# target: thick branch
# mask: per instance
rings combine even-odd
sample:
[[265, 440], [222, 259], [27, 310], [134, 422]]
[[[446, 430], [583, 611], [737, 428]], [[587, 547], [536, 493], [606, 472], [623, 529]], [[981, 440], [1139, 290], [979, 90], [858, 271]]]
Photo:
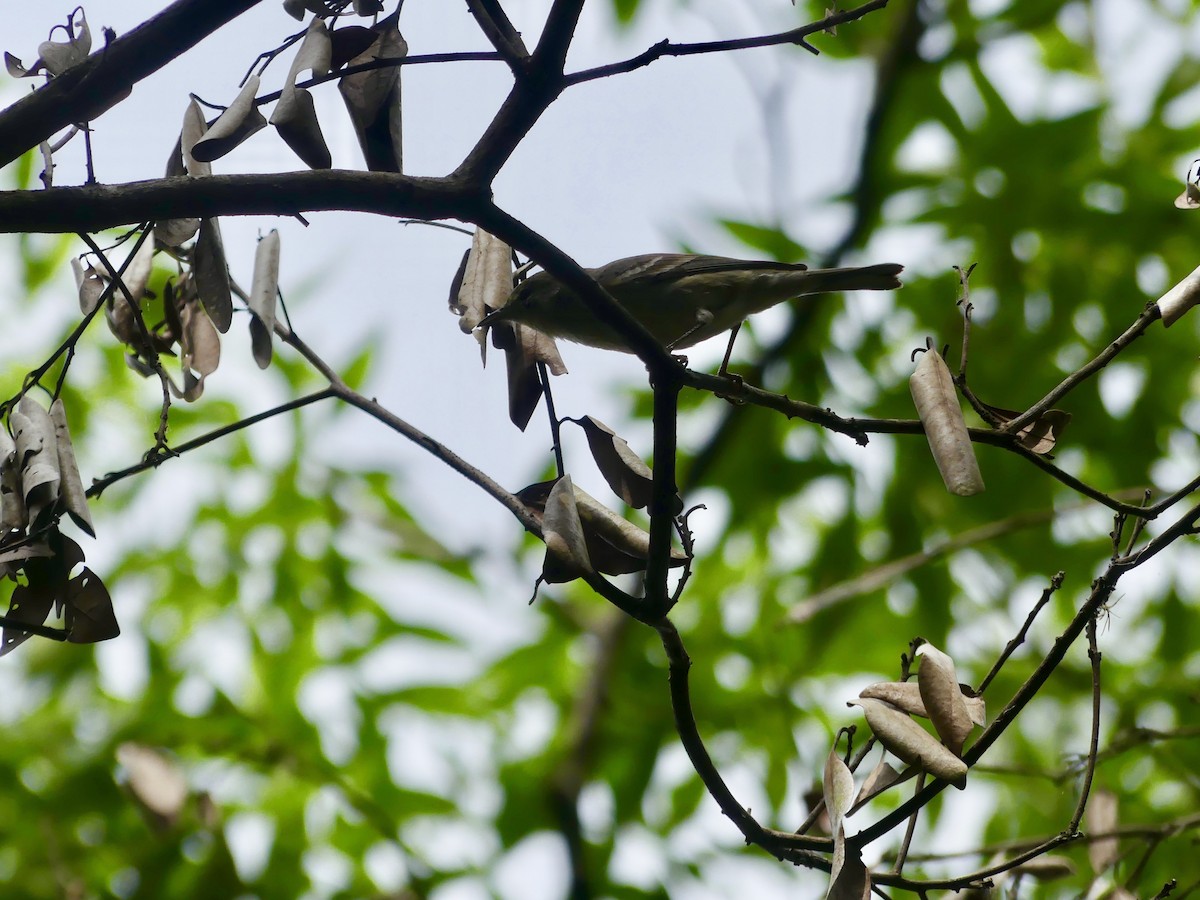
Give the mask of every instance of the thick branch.
[[261, 0], [179, 0], [160, 13], [91, 55], [87, 60], [11, 106], [0, 114], [0, 166], [6, 165], [60, 130], [74, 124], [94, 119], [127, 96], [134, 85], [187, 51], [213, 32], [257, 4]]
[[310, 211], [349, 210], [392, 216], [469, 219], [479, 204], [479, 195], [452, 179], [410, 177], [396, 174], [331, 170], [269, 174], [165, 178], [124, 184], [56, 187], [41, 191], [0, 191], [0, 232], [16, 233], [94, 231], [133, 223], [177, 218], [231, 215], [293, 215]]
[[757, 844], [779, 858], [790, 858], [798, 850], [813, 850], [828, 851], [832, 849], [830, 840], [780, 832], [765, 828], [737, 801], [717, 769], [700, 736], [692, 710], [688, 676], [691, 660], [676, 628], [666, 617], [654, 624], [668, 658], [670, 695], [676, 728], [683, 746], [695, 770], [722, 811], [739, 829], [748, 843]]
[[515, 29], [498, 0], [466, 0], [469, 10], [490, 42], [515, 71], [520, 64], [529, 55], [520, 33]]

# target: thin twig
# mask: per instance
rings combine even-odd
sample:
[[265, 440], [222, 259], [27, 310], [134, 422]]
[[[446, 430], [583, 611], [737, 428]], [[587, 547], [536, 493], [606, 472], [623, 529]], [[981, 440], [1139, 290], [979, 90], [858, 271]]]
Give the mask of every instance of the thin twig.
[[1067, 831], [1072, 834], [1077, 831], [1085, 813], [1091, 789], [1099, 753], [1099, 740], [1101, 705], [1101, 653], [1098, 648], [1096, 619], [1093, 617], [1087, 627], [1088, 653], [1091, 665], [1092, 681], [1092, 714], [1091, 737], [1080, 797]]
[[1147, 330], [1151, 324], [1162, 317], [1157, 303], [1149, 303], [1135, 321], [1119, 336], [1105, 347], [1103, 351], [1086, 364], [1072, 373], [1044, 397], [1019, 416], [1007, 423], [1002, 430], [1010, 434], [1015, 434], [1054, 406], [1057, 402], [1093, 375], [1102, 369]]
[[[790, 624], [801, 623], [810, 619], [819, 612], [886, 586], [900, 577], [961, 549], [992, 541], [1003, 536], [1050, 522], [1059, 517], [1090, 508], [1086, 501], [1068, 506], [1024, 512], [965, 531], [916, 553], [888, 561], [861, 574], [823, 589], [793, 605], [783, 620]], [[1115, 499], [1142, 493], [1139, 489], [1114, 493]]]
[[547, 411], [552, 440], [553, 452], [555, 457], [557, 476], [561, 477], [566, 473], [564, 461], [561, 438], [561, 423], [557, 416], [554, 404], [549, 371], [543, 361], [539, 360], [535, 364]]
[[991, 669], [980, 683], [977, 689], [977, 694], [982, 694], [990, 684], [1016, 649], [1024, 642], [1025, 638], [1035, 619], [1051, 598], [1061, 587], [1066, 573], [1060, 571], [1052, 578], [1048, 587], [1044, 590], [1015, 637], [1010, 640]]
[[96, 498], [112, 484], [149, 469], [156, 468], [164, 462], [204, 446], [212, 442], [265, 420], [335, 396], [333, 389], [327, 388], [320, 391], [292, 400], [225, 426], [220, 427], [174, 447], [169, 451], [147, 456], [137, 463], [125, 469], [107, 474], [102, 478], [94, 479], [86, 494], [90, 498]]
[[0, 628], [17, 630], [58, 641], [65, 642], [68, 638], [68, 632], [63, 629], [54, 628], [40, 624], [22, 622], [0, 614]]
[[566, 84], [570, 86], [618, 74], [628, 73], [646, 66], [663, 57], [677, 57], [788, 44], [798, 45], [815, 55], [820, 52], [805, 40], [810, 35], [856, 20], [887, 6], [888, 0], [872, 0], [857, 8], [831, 14], [819, 21], [780, 33], [747, 38], [691, 43], [674, 43], [668, 40], [661, 41], [636, 56], [626, 60], [576, 72], [565, 77]]
[[[893, 870], [895, 874], [901, 875], [911, 844], [920, 810], [915, 808], [909, 819], [905, 834], [900, 847]], [[925, 771], [919, 771], [914, 789], [914, 795], [923, 788], [926, 775]]]
[[[82, 231], [77, 235], [84, 241], [108, 271], [110, 279], [117, 285], [129, 310], [133, 324], [142, 342], [142, 347], [136, 349], [145, 353], [160, 382], [162, 394], [159, 421], [155, 434], [155, 444], [150, 453], [155, 454], [168, 446], [167, 434], [171, 401], [170, 379], [154, 346], [153, 338], [142, 316], [140, 298], [135, 298], [126, 285], [120, 272], [114, 267], [105, 253], [88, 233]], [[142, 233], [130, 254], [127, 263], [132, 261], [149, 235], [153, 233], [153, 222], [143, 226]]]

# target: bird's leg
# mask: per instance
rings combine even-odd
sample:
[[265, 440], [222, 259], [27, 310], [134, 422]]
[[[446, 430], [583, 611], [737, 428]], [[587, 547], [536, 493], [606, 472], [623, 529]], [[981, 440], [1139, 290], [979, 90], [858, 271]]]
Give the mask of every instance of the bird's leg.
[[[729, 374], [727, 370], [736, 338], [743, 323], [739, 322], [732, 328], [726, 350], [720, 367], [718, 371], [718, 377], [725, 377]], [[733, 378], [739, 376], [729, 376]]]
[[695, 318], [695, 324], [685, 332], [666, 346], [666, 350], [670, 351], [684, 343], [691, 336], [712, 322], [713, 318], [713, 314], [709, 310], [701, 308], [696, 311]]

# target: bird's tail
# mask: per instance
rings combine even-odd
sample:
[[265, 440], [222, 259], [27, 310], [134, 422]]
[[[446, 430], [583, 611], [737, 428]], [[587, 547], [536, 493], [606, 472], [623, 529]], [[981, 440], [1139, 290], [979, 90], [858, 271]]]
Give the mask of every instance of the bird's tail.
[[902, 286], [898, 276], [904, 267], [899, 264], [890, 263], [866, 266], [808, 270], [805, 274], [803, 293], [842, 292], [860, 290], [892, 290]]

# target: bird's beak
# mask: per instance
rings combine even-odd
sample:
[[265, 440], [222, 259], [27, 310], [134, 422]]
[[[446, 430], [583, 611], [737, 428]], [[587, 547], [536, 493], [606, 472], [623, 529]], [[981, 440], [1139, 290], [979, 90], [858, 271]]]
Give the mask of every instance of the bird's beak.
[[475, 328], [480, 329], [487, 329], [498, 322], [511, 320], [512, 316], [510, 307], [502, 307], [502, 308], [494, 310], [482, 318]]

